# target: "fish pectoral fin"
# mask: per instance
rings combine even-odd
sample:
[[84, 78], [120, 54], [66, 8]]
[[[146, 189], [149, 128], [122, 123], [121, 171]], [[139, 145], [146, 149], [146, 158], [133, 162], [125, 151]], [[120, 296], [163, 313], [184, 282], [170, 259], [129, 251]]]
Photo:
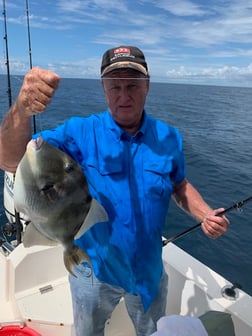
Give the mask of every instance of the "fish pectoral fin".
[[29, 223], [26, 228], [24, 234], [23, 239], [23, 243], [24, 247], [30, 247], [36, 245], [40, 245], [53, 246], [58, 245], [58, 242], [50, 239], [41, 234], [32, 223]]
[[88, 213], [85, 219], [78, 232], [76, 233], [75, 238], [76, 239], [80, 238], [86, 231], [95, 224], [99, 222], [107, 222], [108, 220], [108, 216], [106, 211], [103, 206], [94, 199], [92, 199], [91, 205]]
[[73, 248], [69, 249], [66, 249], [64, 252], [64, 262], [65, 266], [69, 273], [76, 277], [73, 268], [78, 265], [82, 262], [84, 262], [84, 261], [88, 263], [91, 269], [91, 274], [90, 274], [92, 277], [93, 272], [91, 260], [87, 253], [85, 252], [80, 248], [74, 245]]

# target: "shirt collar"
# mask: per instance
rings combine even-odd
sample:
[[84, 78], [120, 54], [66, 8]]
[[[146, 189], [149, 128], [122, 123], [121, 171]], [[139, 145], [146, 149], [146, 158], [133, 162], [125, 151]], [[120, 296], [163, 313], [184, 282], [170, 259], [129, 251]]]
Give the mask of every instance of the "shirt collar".
[[105, 127], [111, 131], [115, 138], [118, 142], [123, 139], [125, 140], [134, 138], [136, 140], [140, 139], [145, 133], [147, 128], [148, 118], [147, 114], [146, 113], [144, 109], [143, 114], [143, 121], [141, 126], [134, 136], [132, 136], [127, 132], [125, 131], [115, 122], [110, 113], [109, 110], [106, 110], [105, 117]]

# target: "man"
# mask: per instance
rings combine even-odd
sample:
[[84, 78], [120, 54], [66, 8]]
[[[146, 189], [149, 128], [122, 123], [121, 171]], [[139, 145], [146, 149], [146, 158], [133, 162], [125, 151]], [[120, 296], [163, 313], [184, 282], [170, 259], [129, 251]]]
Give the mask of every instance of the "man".
[[[217, 216], [223, 209], [212, 210], [193, 186], [186, 179], [181, 135], [178, 130], [148, 116], [144, 109], [145, 100], [149, 90], [149, 75], [148, 68], [144, 55], [140, 49], [128, 45], [107, 50], [102, 57], [101, 76], [108, 109], [103, 113], [84, 118], [72, 118], [54, 130], [43, 131], [43, 138], [67, 153], [80, 163], [88, 182], [91, 195], [103, 205], [109, 216], [109, 223], [98, 223], [76, 241], [77, 245], [83, 248], [91, 258], [95, 276], [92, 283], [89, 267], [78, 266], [75, 271], [77, 277], [70, 276], [76, 336], [96, 336], [104, 334], [104, 325], [121, 298], [124, 297], [127, 309], [135, 327], [137, 335], [149, 335], [156, 330], [156, 322], [165, 312], [167, 285], [167, 276], [163, 270], [162, 257], [162, 232], [171, 195], [179, 206], [202, 223], [202, 229], [208, 237], [217, 238], [227, 230], [229, 222], [225, 216]], [[26, 76], [18, 97], [2, 123], [0, 137], [0, 165], [2, 169], [14, 172], [25, 150], [27, 143], [31, 137], [30, 117], [45, 110], [59, 84], [59, 76], [50, 71], [34, 68]]]

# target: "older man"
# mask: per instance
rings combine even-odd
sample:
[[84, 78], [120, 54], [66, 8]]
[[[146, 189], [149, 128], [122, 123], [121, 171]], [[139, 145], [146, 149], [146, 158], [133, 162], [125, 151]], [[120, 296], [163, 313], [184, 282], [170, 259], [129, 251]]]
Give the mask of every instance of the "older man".
[[[229, 223], [225, 216], [217, 216], [223, 209], [213, 210], [186, 178], [181, 134], [177, 129], [149, 116], [143, 107], [149, 90], [149, 73], [144, 54], [139, 48], [131, 46], [120, 46], [106, 51], [103, 56], [101, 68], [101, 77], [108, 109], [100, 114], [94, 114], [87, 118], [73, 117], [53, 130], [43, 131], [43, 138], [67, 153], [81, 165], [88, 182], [91, 195], [99, 201], [107, 211], [109, 218], [108, 223], [98, 223], [75, 242], [87, 252], [91, 258], [95, 276], [93, 280], [89, 277], [91, 271], [87, 265], [79, 265], [75, 270], [76, 277], [70, 276], [76, 336], [100, 336], [104, 334], [105, 323], [122, 297], [124, 297], [127, 309], [135, 327], [137, 335], [149, 335], [156, 331], [156, 321], [165, 314], [167, 287], [167, 277], [162, 265], [162, 232], [170, 199], [174, 198], [178, 205], [202, 223], [202, 229], [208, 237], [217, 238], [227, 230]], [[25, 77], [24, 82], [17, 99], [2, 122], [0, 137], [0, 165], [2, 169], [14, 172], [25, 150], [27, 143], [31, 137], [31, 116], [44, 111], [59, 84], [60, 77], [51, 71], [34, 68]]]

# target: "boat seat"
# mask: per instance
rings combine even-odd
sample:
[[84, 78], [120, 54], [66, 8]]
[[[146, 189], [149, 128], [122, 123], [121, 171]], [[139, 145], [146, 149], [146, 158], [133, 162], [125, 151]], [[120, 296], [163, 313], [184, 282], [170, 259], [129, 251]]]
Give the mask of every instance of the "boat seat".
[[207, 331], [209, 336], [235, 336], [235, 334], [233, 322], [230, 314], [224, 312], [216, 311], [209, 311], [199, 317], [204, 326]]

